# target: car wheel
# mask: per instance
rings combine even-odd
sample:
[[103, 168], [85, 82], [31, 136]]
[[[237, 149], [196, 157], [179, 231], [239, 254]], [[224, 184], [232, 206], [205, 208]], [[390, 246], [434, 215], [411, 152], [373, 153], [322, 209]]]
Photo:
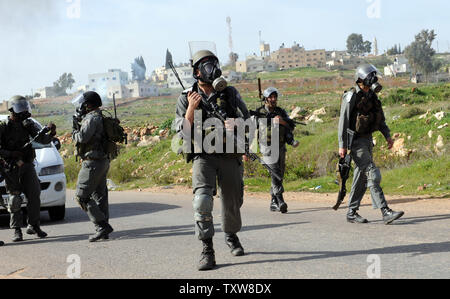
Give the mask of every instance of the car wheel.
[[50, 218], [53, 221], [57, 221], [64, 220], [65, 216], [65, 205], [61, 206], [58, 206], [49, 208], [48, 210]]

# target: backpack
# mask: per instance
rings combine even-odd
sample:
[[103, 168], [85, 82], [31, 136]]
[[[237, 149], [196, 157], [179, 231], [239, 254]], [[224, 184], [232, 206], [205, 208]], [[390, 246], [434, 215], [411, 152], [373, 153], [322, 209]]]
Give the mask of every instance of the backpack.
[[123, 143], [127, 144], [127, 135], [125, 132], [124, 128], [120, 125], [120, 121], [116, 118], [109, 116], [103, 116], [103, 122], [105, 137], [105, 139], [103, 143], [105, 152], [111, 160], [116, 159], [119, 153], [119, 148], [117, 143]]

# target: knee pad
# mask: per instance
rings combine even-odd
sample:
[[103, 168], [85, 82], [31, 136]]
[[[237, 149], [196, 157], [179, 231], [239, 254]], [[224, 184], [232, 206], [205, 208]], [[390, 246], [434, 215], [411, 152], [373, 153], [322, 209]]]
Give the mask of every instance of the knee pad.
[[8, 209], [9, 213], [16, 213], [20, 211], [23, 200], [22, 196], [19, 194], [12, 194], [10, 195], [9, 196]]
[[380, 171], [375, 165], [371, 164], [368, 169], [367, 176], [368, 184], [366, 185], [370, 188], [371, 187], [376, 187], [380, 186], [382, 180], [382, 176]]
[[213, 199], [213, 196], [208, 194], [202, 193], [198, 194], [195, 194], [193, 202], [193, 206], [195, 214], [195, 220], [199, 222], [212, 222]]

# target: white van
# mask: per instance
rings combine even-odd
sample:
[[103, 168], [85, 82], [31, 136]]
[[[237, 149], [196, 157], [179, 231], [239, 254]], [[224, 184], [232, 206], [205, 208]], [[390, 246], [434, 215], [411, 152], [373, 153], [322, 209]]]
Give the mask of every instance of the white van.
[[[45, 145], [35, 142], [34, 141], [33, 146], [36, 153], [36, 158], [34, 162], [36, 171], [41, 182], [41, 210], [47, 210], [52, 221], [64, 220], [65, 216], [66, 190], [66, 177], [64, 171], [64, 163], [54, 143]], [[7, 203], [8, 197], [4, 181], [0, 183], [0, 192], [4, 203]], [[4, 204], [0, 206], [0, 213], [7, 213]], [[0, 121], [6, 121], [8, 116], [4, 115], [0, 115]], [[26, 197], [23, 206], [26, 207]], [[41, 127], [43, 126], [33, 119]]]

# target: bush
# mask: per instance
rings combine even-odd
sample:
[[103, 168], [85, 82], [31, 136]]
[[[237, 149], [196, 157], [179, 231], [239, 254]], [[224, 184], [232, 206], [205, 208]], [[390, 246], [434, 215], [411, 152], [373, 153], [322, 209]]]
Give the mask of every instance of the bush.
[[408, 119], [418, 115], [421, 115], [425, 113], [425, 111], [417, 107], [412, 107], [401, 113], [401, 117], [405, 119]]

